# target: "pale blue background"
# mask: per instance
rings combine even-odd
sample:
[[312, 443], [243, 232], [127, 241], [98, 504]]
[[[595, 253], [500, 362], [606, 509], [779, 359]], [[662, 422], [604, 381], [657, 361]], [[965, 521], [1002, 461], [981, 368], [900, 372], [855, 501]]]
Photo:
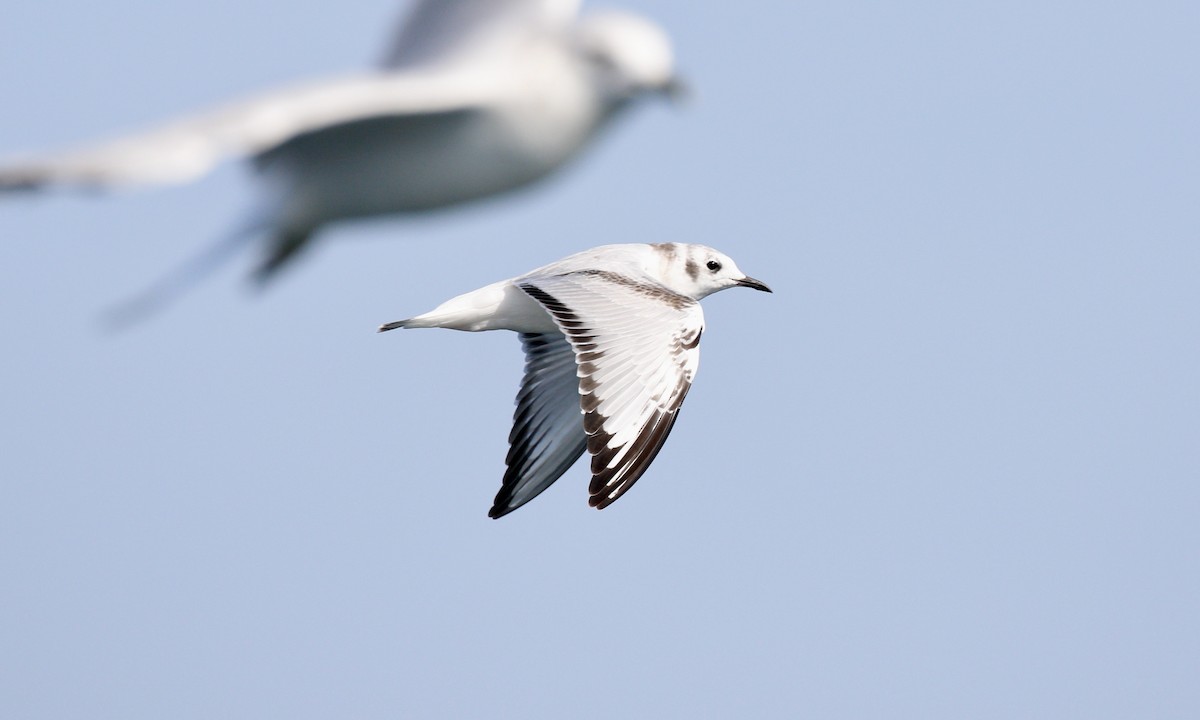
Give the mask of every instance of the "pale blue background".
[[[346, 227], [262, 297], [245, 291], [245, 256], [154, 321], [114, 338], [99, 332], [99, 313], [233, 227], [248, 198], [245, 172], [233, 165], [193, 186], [110, 198], [17, 198], [0, 203], [0, 421], [0, 714], [7, 718], [762, 717], [865, 718], [1200, 718], [1200, 5], [1193, 2], [715, 2], [623, 0], [667, 26], [699, 97], [685, 110], [649, 105], [619, 125], [583, 162], [539, 191], [452, 217]], [[518, 514], [493, 522], [485, 514], [499, 481], [522, 356], [512, 335], [422, 331], [376, 336], [375, 325], [426, 310], [450, 296], [600, 243], [651, 240], [703, 241], [728, 252], [777, 294], [732, 291], [708, 299], [702, 369], [670, 442], [638, 487], [603, 514], [588, 509], [582, 465]], [[374, 61], [399, 7], [390, 0], [189, 2], [64, 0], [11, 7], [0, 24], [0, 155], [97, 138], [292, 80], [355, 69]]]

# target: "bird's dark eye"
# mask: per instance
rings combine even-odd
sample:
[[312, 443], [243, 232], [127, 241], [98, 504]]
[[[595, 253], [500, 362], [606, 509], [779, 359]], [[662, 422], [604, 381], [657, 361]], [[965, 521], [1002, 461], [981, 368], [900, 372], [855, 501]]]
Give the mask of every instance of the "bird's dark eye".
[[714, 260], [709, 260], [706, 265], [707, 269], [714, 273], [720, 271], [722, 266], [718, 261]]

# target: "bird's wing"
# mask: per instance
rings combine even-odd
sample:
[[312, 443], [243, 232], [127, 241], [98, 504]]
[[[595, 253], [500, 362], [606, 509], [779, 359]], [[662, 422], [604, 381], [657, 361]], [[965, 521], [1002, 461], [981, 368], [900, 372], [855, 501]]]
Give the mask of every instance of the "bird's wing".
[[154, 130], [72, 152], [0, 164], [0, 191], [38, 188], [49, 183], [100, 188], [125, 185], [182, 182], [198, 177], [226, 158], [258, 154], [301, 134], [370, 117], [436, 113], [474, 108], [486, 104], [502, 87], [485, 73], [415, 72], [407, 73], [370, 73], [289, 89], [189, 117]]
[[584, 429], [591, 460], [590, 504], [601, 509], [615, 501], [642, 475], [664, 444], [699, 365], [698, 345], [703, 329], [703, 316], [699, 303], [651, 281], [600, 270], [583, 270], [542, 276], [532, 275], [517, 280], [518, 286], [548, 310], [575, 350]]
[[509, 437], [510, 449], [506, 460], [507, 468], [500, 490], [489, 513], [489, 517], [498, 518], [518, 508], [541, 493], [564, 473], [586, 449], [587, 441], [582, 422], [579, 388], [574, 350], [563, 334], [554, 332], [536, 334], [522, 333], [520, 337], [526, 356], [525, 372], [517, 399], [513, 427]]
[[386, 68], [408, 67], [455, 60], [465, 55], [486, 54], [527, 36], [528, 32], [539, 32], [564, 27], [578, 14], [580, 0], [416, 0], [411, 6], [384, 56], [382, 64]]

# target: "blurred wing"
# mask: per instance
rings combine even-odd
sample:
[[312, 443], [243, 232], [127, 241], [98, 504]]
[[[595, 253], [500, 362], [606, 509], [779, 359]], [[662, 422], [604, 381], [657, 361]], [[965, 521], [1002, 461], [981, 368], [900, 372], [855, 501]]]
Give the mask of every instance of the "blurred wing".
[[383, 59], [384, 68], [395, 68], [444, 61], [466, 54], [487, 53], [530, 32], [566, 26], [578, 13], [579, 0], [418, 0], [413, 3]]
[[622, 495], [645, 472], [668, 436], [697, 369], [699, 358], [698, 346], [704, 323], [700, 304], [655, 283], [605, 271], [587, 270], [544, 276], [526, 276], [517, 285], [549, 311], [575, 350], [585, 430], [593, 477], [589, 488], [591, 505], [603, 509]]
[[535, 497], [557, 480], [584, 452], [588, 441], [583, 429], [575, 353], [565, 337], [559, 333], [531, 334], [522, 333], [520, 337], [526, 355], [525, 374], [518, 395], [513, 427], [509, 438], [510, 448], [506, 461], [508, 467], [489, 516], [497, 518], [511, 512]]
[[371, 117], [435, 113], [472, 108], [484, 104], [499, 88], [484, 74], [415, 73], [389, 74], [378, 73], [352, 77], [286, 90], [181, 120], [154, 131], [128, 137], [75, 152], [0, 165], [0, 190], [31, 189], [54, 183], [92, 187], [181, 182], [199, 177], [225, 158], [258, 154], [300, 134]]

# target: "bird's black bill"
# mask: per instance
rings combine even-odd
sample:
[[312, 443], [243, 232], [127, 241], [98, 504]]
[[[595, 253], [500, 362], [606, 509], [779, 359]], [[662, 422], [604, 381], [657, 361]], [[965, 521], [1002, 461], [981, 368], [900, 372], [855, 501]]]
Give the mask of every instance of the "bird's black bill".
[[686, 81], [679, 77], [672, 77], [662, 86], [660, 91], [668, 100], [676, 105], [683, 105], [690, 101], [693, 96], [693, 91], [690, 85]]
[[763, 282], [750, 277], [745, 277], [737, 281], [738, 286], [746, 287], [765, 292], [772, 293], [773, 291]]

